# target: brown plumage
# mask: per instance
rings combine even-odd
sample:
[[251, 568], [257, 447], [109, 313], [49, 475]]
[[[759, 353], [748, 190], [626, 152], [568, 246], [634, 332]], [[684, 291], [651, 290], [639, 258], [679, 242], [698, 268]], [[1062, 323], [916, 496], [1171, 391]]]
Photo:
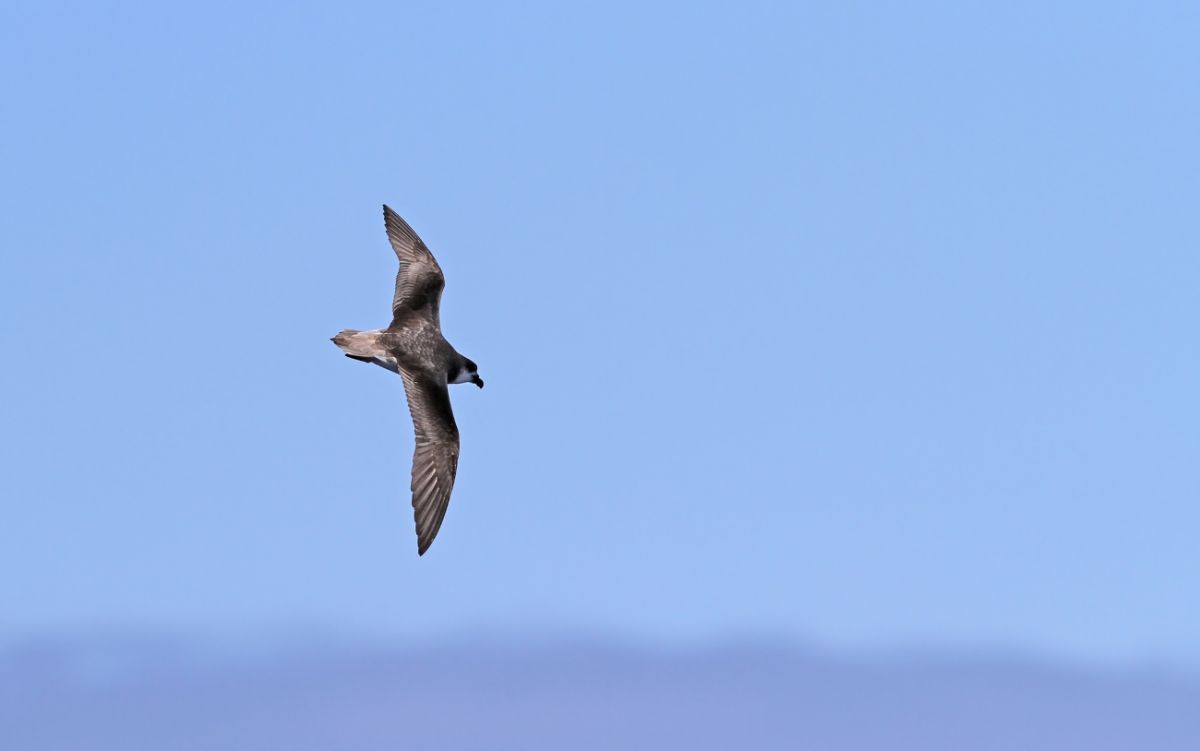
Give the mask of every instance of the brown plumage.
[[334, 343], [353, 359], [378, 365], [402, 376], [415, 434], [411, 489], [419, 555], [423, 555], [435, 538], [444, 519], [455, 478], [459, 455], [459, 435], [448, 394], [448, 384], [469, 382], [484, 387], [474, 362], [458, 353], [446, 340], [440, 330], [440, 299], [445, 283], [441, 267], [420, 238], [400, 216], [385, 205], [384, 215], [388, 238], [400, 262], [392, 305], [393, 320], [387, 329], [367, 331], [345, 330], [333, 338]]

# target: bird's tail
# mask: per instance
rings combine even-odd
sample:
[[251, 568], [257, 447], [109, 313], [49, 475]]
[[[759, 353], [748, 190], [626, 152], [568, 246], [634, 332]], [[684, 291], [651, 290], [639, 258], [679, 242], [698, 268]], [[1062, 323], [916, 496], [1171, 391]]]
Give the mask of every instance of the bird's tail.
[[386, 354], [378, 342], [380, 331], [343, 330], [331, 339], [338, 347], [350, 357], [359, 358], [372, 358]]

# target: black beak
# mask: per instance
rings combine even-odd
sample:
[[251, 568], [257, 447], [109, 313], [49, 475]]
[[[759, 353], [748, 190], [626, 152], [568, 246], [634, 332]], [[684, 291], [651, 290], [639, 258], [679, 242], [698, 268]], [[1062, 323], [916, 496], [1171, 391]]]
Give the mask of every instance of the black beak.
[[476, 375], [472, 377], [471, 382], [478, 386], [481, 390], [484, 386], [484, 380], [477, 375]]

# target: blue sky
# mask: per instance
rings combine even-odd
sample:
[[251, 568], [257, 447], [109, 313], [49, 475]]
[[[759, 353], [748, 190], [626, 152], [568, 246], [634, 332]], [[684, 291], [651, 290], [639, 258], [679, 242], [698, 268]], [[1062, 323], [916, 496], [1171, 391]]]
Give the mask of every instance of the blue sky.
[[[675, 643], [759, 633], [852, 650], [903, 647], [1011, 649], [1101, 661], [1200, 659], [1198, 343], [1200, 114], [1195, 5], [1180, 3], [902, 3], [601, 5], [206, 4], [189, 8], [14, 2], [0, 9], [3, 345], [0, 498], [0, 638], [101, 629], [273, 632], [314, 628], [408, 639], [481, 630], [585, 632]], [[448, 278], [442, 321], [450, 341], [479, 364], [488, 388], [453, 390], [464, 450], [447, 523], [429, 555], [416, 558], [407, 495], [411, 434], [399, 381], [341, 357], [327, 338], [340, 329], [386, 325], [395, 260], [385, 242], [378, 204], [388, 201], [436, 252]]]

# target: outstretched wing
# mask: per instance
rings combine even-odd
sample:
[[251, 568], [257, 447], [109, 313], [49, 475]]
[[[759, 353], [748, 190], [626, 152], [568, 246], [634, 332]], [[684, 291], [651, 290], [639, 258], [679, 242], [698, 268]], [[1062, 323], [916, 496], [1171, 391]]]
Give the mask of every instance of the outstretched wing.
[[444, 518], [455, 478], [459, 454], [459, 435], [452, 412], [447, 385], [444, 380], [425, 373], [402, 368], [400, 370], [415, 431], [415, 446], [412, 469], [411, 489], [419, 555], [423, 555], [436, 536]]
[[415, 315], [427, 316], [430, 321], [440, 328], [439, 308], [442, 291], [445, 285], [444, 276], [435, 258], [412, 228], [395, 212], [384, 204], [385, 225], [389, 241], [399, 260], [400, 265], [396, 279], [392, 306], [393, 314], [392, 327]]

